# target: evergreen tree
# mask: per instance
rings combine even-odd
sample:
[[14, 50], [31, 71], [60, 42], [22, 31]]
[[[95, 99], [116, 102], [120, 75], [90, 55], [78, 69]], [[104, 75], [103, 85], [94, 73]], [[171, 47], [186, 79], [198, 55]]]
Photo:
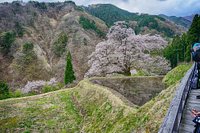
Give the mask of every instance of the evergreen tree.
[[185, 62], [183, 61], [190, 62], [191, 60], [191, 54], [190, 50], [192, 46], [195, 42], [199, 42], [200, 40], [200, 16], [196, 14], [193, 20], [192, 24], [188, 32], [179, 37], [179, 36], [174, 37], [173, 40], [169, 46], [164, 49], [164, 57], [170, 61], [172, 67], [176, 67], [179, 62]]
[[4, 99], [9, 97], [9, 87], [7, 83], [3, 81], [0, 81], [0, 100]]
[[199, 41], [200, 39], [200, 17], [197, 13], [194, 17], [193, 21], [190, 28], [188, 32], [189, 43], [192, 44]]
[[66, 58], [66, 65], [64, 78], [64, 82], [65, 84], [72, 83], [76, 78], [74, 74], [72, 63], [72, 59], [71, 54], [69, 51]]

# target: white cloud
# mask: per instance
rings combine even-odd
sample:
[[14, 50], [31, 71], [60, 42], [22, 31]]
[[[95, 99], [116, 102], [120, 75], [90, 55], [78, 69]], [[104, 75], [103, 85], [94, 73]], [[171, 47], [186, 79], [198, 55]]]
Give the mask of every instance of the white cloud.
[[[101, 3], [110, 3], [115, 5], [123, 9], [127, 10], [131, 12], [135, 12], [153, 14], [165, 14], [170, 15], [183, 16], [190, 15], [195, 13], [199, 13], [200, 9], [197, 8], [200, 7], [200, 1], [198, 0], [73, 0], [75, 1], [77, 5], [87, 5]], [[65, 1], [63, 0], [38, 0], [41, 1]], [[0, 2], [11, 1], [13, 0], [0, 0]], [[23, 1], [27, 1], [29, 0], [25, 0]]]

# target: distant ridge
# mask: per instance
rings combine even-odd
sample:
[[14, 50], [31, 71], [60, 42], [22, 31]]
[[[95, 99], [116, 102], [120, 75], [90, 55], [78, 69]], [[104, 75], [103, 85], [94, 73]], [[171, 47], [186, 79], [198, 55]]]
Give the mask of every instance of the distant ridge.
[[[158, 15], [140, 14], [136, 13], [132, 13], [125, 10], [119, 8], [114, 5], [110, 4], [92, 4], [94, 5], [90, 5], [87, 7], [83, 6], [82, 8], [87, 12], [94, 16], [98, 17], [99, 18], [105, 22], [108, 26], [112, 26], [116, 21], [126, 21], [130, 23], [130, 27], [133, 28], [137, 35], [138, 34], [159, 34], [165, 37], [173, 37], [174, 35], [178, 35], [182, 34], [185, 30], [182, 25], [178, 24], [179, 23], [174, 24], [174, 22], [170, 20], [171, 21], [166, 21], [166, 18], [164, 18]], [[189, 21], [188, 23], [185, 25], [188, 25]]]
[[175, 23], [187, 28], [189, 28], [191, 24], [192, 20], [193, 19], [189, 18], [189, 15], [188, 18], [186, 17], [187, 18], [183, 17], [169, 16], [162, 14], [159, 15], [159, 16], [174, 22]]
[[184, 19], [185, 19], [192, 22], [194, 15], [194, 14], [190, 16], [185, 16]]

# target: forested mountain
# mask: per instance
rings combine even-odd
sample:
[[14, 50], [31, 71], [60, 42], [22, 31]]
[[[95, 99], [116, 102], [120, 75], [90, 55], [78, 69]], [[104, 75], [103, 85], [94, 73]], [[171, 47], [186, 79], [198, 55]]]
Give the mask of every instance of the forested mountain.
[[174, 37], [173, 41], [171, 43], [164, 51], [164, 56], [171, 62], [171, 66], [173, 67], [177, 66], [178, 63], [183, 62], [190, 62], [191, 60], [191, 54], [190, 50], [195, 42], [199, 42], [200, 40], [200, 21], [200, 17], [197, 13], [194, 17], [193, 21], [190, 28], [188, 32], [183, 34], [182, 36], [178, 36]]
[[169, 16], [163, 15], [165, 14], [160, 14], [159, 16], [174, 22], [175, 23], [180, 25], [186, 28], [189, 28], [192, 22], [192, 20], [189, 20], [183, 17]]
[[133, 28], [137, 35], [138, 34], [148, 34], [146, 33], [153, 34], [160, 34], [163, 36], [172, 37], [175, 35], [179, 35], [186, 30], [168, 20], [159, 16], [153, 15], [143, 14], [131, 13], [127, 11], [121, 9], [113, 5], [109, 4], [97, 4], [95, 5], [91, 5], [87, 7], [83, 7], [87, 12], [103, 20], [109, 26], [113, 25], [115, 21], [128, 21], [130, 26]]
[[113, 25], [114, 23], [115, 22], [120, 21], [124, 21], [133, 20], [134, 18], [136, 19], [138, 15], [137, 13], [131, 13], [125, 10], [119, 8], [111, 4], [99, 4], [95, 5], [90, 5], [87, 7], [83, 7], [86, 11], [99, 18], [106, 22], [109, 26]]

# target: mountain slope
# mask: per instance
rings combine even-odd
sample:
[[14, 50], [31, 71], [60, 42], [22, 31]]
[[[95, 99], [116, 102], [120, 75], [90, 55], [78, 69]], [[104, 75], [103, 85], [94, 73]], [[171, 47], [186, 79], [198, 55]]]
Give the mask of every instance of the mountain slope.
[[[87, 63], [88, 61], [87, 56], [94, 50], [97, 43], [104, 39], [98, 34], [107, 32], [107, 27], [103, 21], [83, 11], [72, 2], [56, 3], [42, 3], [31, 1], [27, 3], [16, 2], [10, 3], [0, 3], [0, 40], [2, 40], [0, 44], [0, 74], [5, 76], [0, 76], [0, 80], [5, 80], [13, 86], [21, 87], [29, 81], [36, 80], [48, 80], [54, 77], [59, 81], [63, 82], [64, 71], [66, 60], [65, 60], [67, 51], [70, 51], [72, 55], [73, 65], [77, 79], [80, 81], [88, 68]], [[15, 38], [13, 42], [9, 43], [10, 48], [7, 51], [3, 50], [4, 44], [7, 44], [6, 38], [14, 34]], [[83, 24], [89, 21], [90, 26], [92, 24], [95, 29], [88, 29], [83, 27]], [[83, 23], [80, 23], [80, 17], [85, 18]]]
[[87, 7], [83, 7], [84, 9], [93, 15], [103, 20], [104, 21], [110, 26], [114, 24], [114, 22], [121, 21], [131, 20], [132, 19], [136, 17], [138, 15], [135, 13], [131, 13], [125, 10], [123, 10], [111, 4], [98, 4], [96, 5], [90, 5]]
[[85, 10], [95, 16], [103, 20], [104, 21], [110, 26], [114, 24], [114, 22], [123, 20], [124, 21], [128, 21], [130, 22], [130, 26], [135, 30], [136, 34], [140, 34], [138, 33], [144, 34], [148, 33], [155, 34], [161, 34], [164, 36], [171, 37], [177, 34], [180, 34], [185, 31], [185, 30], [169, 21], [167, 21], [163, 18], [159, 16], [154, 15], [142, 14], [140, 15], [136, 13], [131, 13], [127, 11], [121, 9], [113, 5], [109, 4], [97, 4], [95, 5], [91, 5], [87, 7], [84, 7]]
[[192, 16], [185, 16], [184, 18], [189, 21], [192, 22], [195, 15], [190, 15]]
[[158, 15], [164, 18], [174, 22], [176, 24], [178, 24], [186, 28], [189, 28], [191, 24], [192, 21], [189, 20], [183, 17], [169, 16], [167, 16], [163, 14], [160, 14], [162, 15]]

